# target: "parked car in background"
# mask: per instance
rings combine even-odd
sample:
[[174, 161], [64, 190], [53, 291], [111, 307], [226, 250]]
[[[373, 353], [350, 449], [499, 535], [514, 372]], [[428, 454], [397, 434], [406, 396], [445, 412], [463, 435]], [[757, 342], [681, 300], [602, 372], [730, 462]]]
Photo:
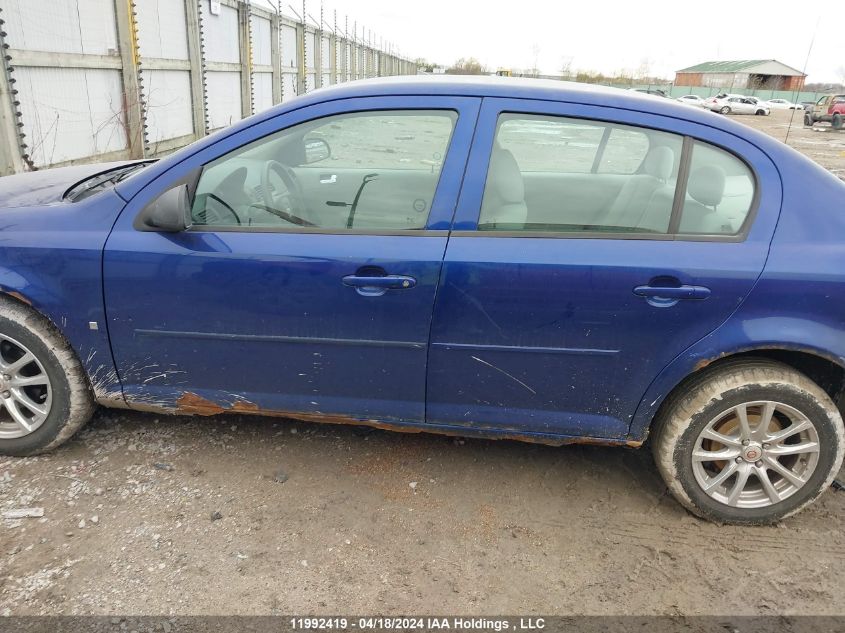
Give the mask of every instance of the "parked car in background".
[[630, 91], [642, 93], [660, 97], [665, 98], [669, 98], [666, 92], [660, 89], [652, 88], [654, 89], [638, 88], [629, 88]]
[[714, 109], [713, 106], [715, 104], [721, 104], [729, 98], [742, 98], [743, 95], [724, 93], [719, 93], [710, 97], [706, 98], [705, 103], [703, 107], [714, 111], [718, 111], [718, 108]]
[[800, 511], [828, 488], [843, 462], [845, 429], [837, 403], [845, 385], [845, 213], [845, 183], [778, 140], [743, 125], [680, 104], [609, 88], [540, 80], [452, 77], [396, 78], [345, 83], [308, 93], [261, 112], [154, 162], [126, 162], [45, 170], [0, 178], [3, 247], [0, 260], [0, 455], [32, 455], [61, 445], [92, 416], [96, 404], [165, 414], [210, 415], [228, 412], [557, 445], [581, 442], [638, 447], [647, 439], [669, 491], [690, 511], [714, 521], [744, 524], [772, 523]]
[[770, 115], [770, 110], [767, 105], [759, 102], [754, 98], [742, 96], [726, 96], [720, 99], [718, 96], [707, 99], [706, 107], [712, 111], [724, 114], [739, 114]]
[[770, 99], [764, 103], [769, 106], [770, 109], [788, 109], [799, 110], [804, 108], [801, 104], [795, 103], [785, 99]]
[[829, 122], [834, 129], [842, 129], [845, 118], [845, 94], [840, 94], [836, 95], [827, 95], [819, 99], [811, 109], [805, 109], [804, 120], [804, 125], [810, 127], [816, 122]]
[[691, 105], [699, 107], [704, 107], [706, 102], [705, 98], [693, 94], [689, 94], [676, 98], [676, 101], [687, 105]]

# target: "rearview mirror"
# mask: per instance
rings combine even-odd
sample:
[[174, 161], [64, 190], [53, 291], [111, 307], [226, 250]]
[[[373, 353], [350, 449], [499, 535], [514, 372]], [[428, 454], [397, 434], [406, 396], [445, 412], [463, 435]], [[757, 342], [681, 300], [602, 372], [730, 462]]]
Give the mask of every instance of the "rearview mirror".
[[183, 184], [165, 191], [145, 208], [141, 215], [141, 223], [145, 230], [176, 233], [189, 229], [192, 223], [190, 197], [187, 184]]
[[309, 164], [325, 160], [331, 156], [331, 149], [327, 142], [321, 138], [312, 137], [304, 140], [305, 159], [303, 164]]

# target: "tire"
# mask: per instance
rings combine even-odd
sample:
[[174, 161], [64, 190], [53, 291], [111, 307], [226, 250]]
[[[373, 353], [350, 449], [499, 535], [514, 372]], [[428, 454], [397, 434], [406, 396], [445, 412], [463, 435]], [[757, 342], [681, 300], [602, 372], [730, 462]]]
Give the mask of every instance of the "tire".
[[804, 116], [804, 126], [807, 127], [811, 127], [814, 125], [814, 121], [812, 117], [809, 113], [805, 113]]
[[831, 122], [832, 127], [837, 130], [842, 129], [843, 125], [843, 118], [841, 114], [837, 113], [833, 115]]
[[719, 111], [720, 113], [725, 115], [730, 113], [731, 112], [731, 108], [727, 106], [723, 106]]
[[[90, 419], [95, 409], [93, 395], [81, 364], [65, 339], [49, 321], [29, 308], [11, 299], [0, 298], [0, 407], [0, 455], [27, 456], [49, 451], [67, 440]], [[23, 352], [32, 354], [33, 359], [17, 369], [14, 362], [23, 360]], [[15, 384], [28, 378], [30, 385], [22, 386]], [[16, 409], [16, 416], [12, 416], [12, 409]], [[22, 415], [25, 423], [18, 422]]]
[[[808, 378], [785, 364], [760, 359], [729, 362], [693, 377], [664, 403], [654, 423], [653, 453], [658, 468], [668, 488], [679, 502], [694, 514], [714, 522], [747, 525], [773, 524], [796, 513], [812, 502], [828, 488], [841, 467], [845, 450], [845, 430], [840, 412], [829, 396]], [[745, 411], [751, 434], [765, 432], [770, 437], [795, 425], [809, 423], [809, 427], [768, 443], [764, 434], [742, 443], [740, 410]], [[765, 428], [754, 423], [765, 419], [767, 407], [772, 407], [774, 412]], [[704, 436], [718, 431], [726, 443], [715, 442]], [[788, 478], [769, 465], [774, 460], [782, 470], [791, 473]], [[757, 473], [762, 473], [770, 485], [766, 487]], [[710, 494], [705, 491], [705, 485], [712, 486]], [[723, 477], [730, 468], [734, 474]], [[741, 482], [740, 493], [733, 494]], [[711, 458], [718, 452], [718, 460]]]

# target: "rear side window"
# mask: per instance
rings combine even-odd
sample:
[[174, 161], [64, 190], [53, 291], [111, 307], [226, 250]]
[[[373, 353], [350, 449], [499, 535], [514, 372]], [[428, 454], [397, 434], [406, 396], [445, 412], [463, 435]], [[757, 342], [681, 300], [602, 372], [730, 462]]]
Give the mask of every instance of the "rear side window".
[[498, 122], [478, 226], [479, 230], [573, 232], [668, 233], [683, 142], [681, 136], [638, 127], [560, 117], [519, 114], [502, 114]]
[[[684, 153], [684, 137], [662, 131], [605, 122], [551, 116], [503, 113], [498, 120], [478, 224], [479, 231], [574, 233], [593, 233], [736, 236], [743, 228], [755, 198], [755, 179], [749, 167], [733, 154], [706, 143], [689, 139], [689, 154]], [[690, 161], [681, 169], [683, 160]]]
[[643, 131], [628, 127], [615, 127], [610, 129], [606, 145], [604, 147], [598, 169], [598, 173], [625, 174], [634, 174], [639, 169], [648, 153], [650, 146], [649, 137]]
[[510, 152], [518, 163], [521, 171], [530, 172], [575, 173], [589, 173], [594, 170], [597, 155], [604, 133], [604, 127], [594, 123], [562, 118], [526, 115], [522, 116], [502, 115], [499, 120], [496, 136], [498, 145]]
[[695, 141], [693, 145], [686, 190], [678, 233], [689, 234], [735, 235], [740, 231], [752, 206], [755, 190], [754, 178], [748, 166], [730, 153], [705, 143]]

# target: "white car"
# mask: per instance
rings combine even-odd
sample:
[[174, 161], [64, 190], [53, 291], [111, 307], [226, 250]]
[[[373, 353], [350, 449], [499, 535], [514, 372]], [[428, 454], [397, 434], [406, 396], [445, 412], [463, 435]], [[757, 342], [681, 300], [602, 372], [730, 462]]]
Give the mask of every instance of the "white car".
[[676, 101], [689, 105], [700, 107], [705, 107], [706, 100], [700, 96], [692, 94], [689, 94], [676, 98]]
[[771, 109], [794, 109], [799, 110], [803, 109], [803, 106], [797, 103], [791, 102], [785, 99], [772, 99], [764, 103]]
[[756, 98], [751, 98], [743, 96], [726, 96], [720, 99], [718, 95], [707, 100], [706, 107], [712, 111], [724, 114], [741, 114], [770, 115], [770, 108], [764, 103], [758, 102]]

